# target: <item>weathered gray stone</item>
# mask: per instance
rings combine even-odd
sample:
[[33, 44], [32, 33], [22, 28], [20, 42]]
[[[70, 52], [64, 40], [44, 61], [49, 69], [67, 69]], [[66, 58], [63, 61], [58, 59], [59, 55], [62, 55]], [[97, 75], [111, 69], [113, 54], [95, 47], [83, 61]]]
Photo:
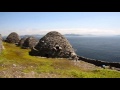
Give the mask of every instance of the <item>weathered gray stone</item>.
[[31, 55], [46, 57], [59, 58], [70, 58], [74, 59], [71, 53], [75, 53], [73, 54], [77, 56], [74, 50], [67, 39], [62, 35], [58, 32], [54, 31], [50, 31], [52, 32], [47, 33], [45, 36], [40, 39], [38, 44], [33, 48], [32, 47], [31, 52], [28, 53]]
[[34, 37], [31, 36], [29, 37], [24, 40], [23, 41], [22, 48], [33, 48], [38, 42], [38, 40]]
[[18, 42], [18, 46], [22, 47], [25, 41], [28, 37], [25, 37], [21, 38], [22, 39]]
[[0, 54], [4, 48], [2, 41], [2, 37], [0, 33]]
[[13, 43], [17, 44], [18, 43], [20, 39], [19, 35], [15, 32], [13, 32], [9, 34], [5, 41], [9, 43]]

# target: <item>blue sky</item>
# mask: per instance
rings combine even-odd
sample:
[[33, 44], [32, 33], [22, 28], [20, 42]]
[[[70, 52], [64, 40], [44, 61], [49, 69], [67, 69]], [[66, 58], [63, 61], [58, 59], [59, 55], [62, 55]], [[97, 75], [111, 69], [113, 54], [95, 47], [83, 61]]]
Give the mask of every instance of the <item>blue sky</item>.
[[120, 12], [0, 12], [0, 35], [1, 33], [3, 37], [4, 36], [9, 34], [12, 32], [16, 32], [20, 35], [31, 34], [45, 34], [49, 32], [50, 31], [57, 31], [61, 33], [62, 34], [67, 34], [69, 33], [87, 35], [85, 34], [102, 35], [120, 35]]

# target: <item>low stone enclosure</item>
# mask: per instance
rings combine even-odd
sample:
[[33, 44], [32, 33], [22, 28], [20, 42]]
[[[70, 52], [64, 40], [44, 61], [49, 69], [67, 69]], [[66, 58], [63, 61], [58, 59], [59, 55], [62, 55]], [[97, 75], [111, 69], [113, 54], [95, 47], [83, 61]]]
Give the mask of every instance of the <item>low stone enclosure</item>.
[[110, 66], [110, 68], [113, 67], [120, 68], [120, 63], [116, 62], [110, 62], [98, 60], [86, 58], [81, 56], [78, 56], [79, 59], [77, 60], [81, 60], [86, 62], [91, 63], [97, 66], [103, 66], [101, 65]]

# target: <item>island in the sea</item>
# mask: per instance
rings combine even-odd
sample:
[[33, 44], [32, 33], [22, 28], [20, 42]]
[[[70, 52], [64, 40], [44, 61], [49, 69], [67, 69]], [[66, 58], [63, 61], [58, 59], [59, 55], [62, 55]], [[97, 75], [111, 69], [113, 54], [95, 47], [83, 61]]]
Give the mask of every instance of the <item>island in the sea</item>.
[[84, 35], [76, 34], [64, 34], [64, 36], [82, 36]]

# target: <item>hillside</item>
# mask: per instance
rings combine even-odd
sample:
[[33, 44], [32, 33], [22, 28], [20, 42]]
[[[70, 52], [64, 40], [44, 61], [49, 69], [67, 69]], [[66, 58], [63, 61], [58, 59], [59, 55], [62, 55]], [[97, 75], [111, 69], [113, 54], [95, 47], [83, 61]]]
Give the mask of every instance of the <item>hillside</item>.
[[5, 49], [0, 55], [0, 78], [120, 78], [120, 72], [118, 71], [107, 69], [103, 69], [99, 67], [95, 66], [92, 64], [87, 63], [82, 61], [75, 62], [70, 60], [64, 59], [59, 59], [45, 58], [41, 57], [31, 56], [28, 54], [30, 50], [28, 49], [21, 49], [21, 48], [14, 45], [15, 44], [11, 44], [4, 42], [3, 43]]

